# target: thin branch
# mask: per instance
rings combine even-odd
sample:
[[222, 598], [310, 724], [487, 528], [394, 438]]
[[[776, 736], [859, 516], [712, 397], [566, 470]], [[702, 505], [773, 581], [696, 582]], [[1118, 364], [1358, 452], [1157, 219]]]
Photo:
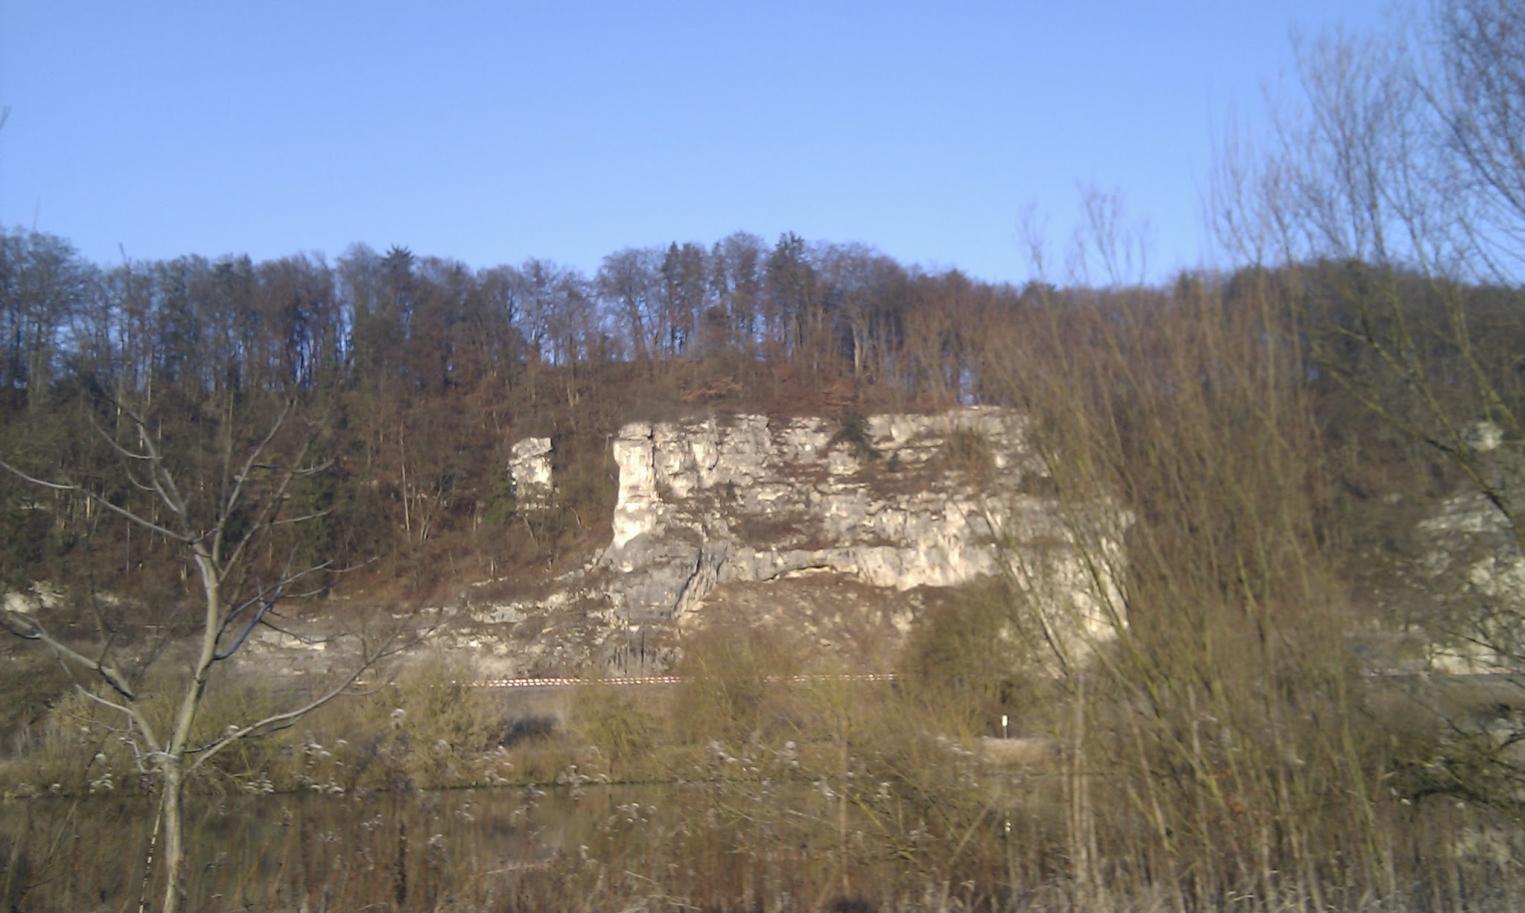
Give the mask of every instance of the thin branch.
[[291, 525], [320, 518], [327, 516], [333, 512], [333, 508], [325, 508], [323, 509], [298, 516], [289, 518], [282, 518], [274, 520], [269, 524], [273, 527], [276, 526]]
[[317, 646], [334, 642], [345, 635], [339, 634], [328, 637], [314, 637], [302, 634], [273, 623], [268, 617], [261, 621], [263, 625], [300, 643], [307, 646]]
[[135, 707], [118, 703], [107, 699], [75, 683], [79, 692], [88, 699], [123, 714], [140, 730], [152, 753], [157, 753], [161, 751], [147, 721]]
[[179, 538], [183, 541], [190, 542], [198, 538], [191, 533], [189, 512], [184, 499], [179, 492], [172, 475], [167, 468], [163, 457], [150, 434], [147, 421], [134, 410], [112, 395], [101, 391], [99, 395], [127, 417], [137, 429], [139, 441], [146, 454], [145, 460], [151, 468], [151, 480], [154, 490], [165, 504], [179, 519], [185, 529]]
[[[55, 657], [65, 675], [77, 691], [90, 701], [98, 703], [124, 715], [129, 723], [129, 728], [135, 724], [141, 731], [151, 751], [159, 751], [158, 743], [150, 725], [139, 709], [127, 704], [120, 704], [102, 697], [83, 685], [76, 677], [67, 660], [79, 656], [71, 651], [49, 638], [42, 641], [53, 648]], [[136, 700], [131, 695], [123, 694], [129, 701]], [[121, 689], [112, 686], [121, 694]], [[91, 667], [100, 671], [99, 667]], [[104, 678], [106, 672], [101, 672]]]
[[298, 600], [312, 598], [322, 594], [328, 589], [328, 584], [321, 584], [311, 589], [293, 593], [288, 593], [287, 599]]
[[433, 633], [436, 628], [431, 628], [405, 641], [395, 637], [387, 639], [384, 646], [375, 652], [367, 654], [342, 682], [306, 704], [288, 711], [273, 714], [253, 723], [233, 729], [203, 746], [188, 750], [187, 754], [197, 755], [196, 760], [187, 768], [187, 772], [195, 771], [226, 747], [243, 738], [285, 728], [310, 713], [340, 697], [351, 693], [351, 689], [365, 672], [380, 662], [410, 649]]
[[319, 463], [291, 470], [296, 477], [309, 477], [318, 474], [327, 470], [335, 465], [334, 459], [326, 459]]
[[213, 662], [227, 659], [237, 652], [254, 629], [259, 626], [269, 612], [274, 607], [281, 597], [281, 592], [278, 587], [276, 591], [269, 599], [263, 601], [261, 606], [230, 646], [223, 650], [214, 652], [212, 658]]
[[[294, 573], [289, 571], [292, 556], [288, 556], [286, 568], [273, 584], [260, 587], [258, 591], [225, 615], [219, 628], [219, 635], [227, 630], [228, 626], [250, 607], [266, 598], [267, 594], [279, 591], [283, 593], [292, 583], [328, 568], [331, 562], [327, 561], [312, 565]], [[269, 600], [273, 603], [283, 597], [277, 595]]]
[[123, 469], [123, 475], [132, 486], [140, 491], [151, 494], [156, 494], [155, 489], [150, 485], [141, 481], [131, 465], [129, 464], [124, 464]]
[[[269, 494], [252, 524], [250, 533], [239, 540], [232, 553], [224, 562], [219, 561], [220, 567], [218, 574], [219, 581], [225, 580], [229, 572], [236, 567], [249, 543], [259, 537], [259, 530], [271, 527], [284, 502], [287, 491], [295, 475], [293, 471], [288, 470], [281, 478], [274, 491]], [[222, 527], [230, 513], [225, 509], [220, 518], [214, 545], [220, 547]], [[304, 443], [296, 462], [300, 462], [311, 447], [313, 441], [309, 440]]]
[[27, 482], [50, 489], [60, 491], [79, 491], [80, 487], [70, 483], [58, 483], [45, 480], [29, 475], [3, 459], [0, 459], [0, 468], [3, 468]]
[[304, 569], [294, 574], [286, 574], [272, 587], [262, 589], [259, 594], [242, 604], [225, 618], [218, 634], [219, 638], [233, 620], [255, 602], [263, 603], [259, 609], [230, 646], [213, 654], [213, 661], [225, 660], [237, 652], [255, 628], [264, 623], [267, 616], [284, 597], [288, 586], [292, 583], [325, 568], [328, 562]]
[[242, 494], [244, 486], [261, 455], [278, 433], [285, 422], [294, 404], [294, 400], [288, 399], [284, 404], [282, 410], [262, 440], [251, 450], [240, 471], [234, 475], [234, 488], [222, 506], [216, 526], [213, 553], [215, 558], [220, 558], [222, 540], [227, 522], [234, 512]]
[[95, 588], [93, 578], [89, 582], [89, 601], [92, 612], [92, 616], [101, 647], [96, 663], [104, 663], [116, 637], [116, 633], [108, 623], [101, 606], [101, 600]]
[[137, 453], [129, 450], [116, 441], [112, 435], [100, 426], [92, 412], [88, 416], [89, 424], [111, 448], [124, 458], [135, 461], [150, 462], [153, 458], [151, 454], [145, 453]]
[[146, 426], [139, 424], [139, 441], [147, 448], [152, 457], [150, 463], [152, 484], [161, 499], [180, 520], [185, 529], [185, 536], [191, 537], [189, 512], [185, 500], [180, 494], [173, 478], [151, 437]]
[[60, 642], [50, 634], [38, 620], [11, 610], [2, 610], [0, 614], [0, 624], [14, 635], [23, 639], [39, 641], [51, 649], [61, 658], [97, 673], [115, 691], [127, 700], [136, 700], [136, 695], [116, 669], [76, 651]]
[[115, 504], [109, 500], [75, 483], [54, 482], [35, 477], [21, 470], [5, 460], [0, 459], [0, 467], [25, 481], [35, 485], [57, 491], [76, 492], [98, 505], [118, 514], [138, 525], [179, 542], [192, 542], [195, 537], [182, 533], [178, 533]]

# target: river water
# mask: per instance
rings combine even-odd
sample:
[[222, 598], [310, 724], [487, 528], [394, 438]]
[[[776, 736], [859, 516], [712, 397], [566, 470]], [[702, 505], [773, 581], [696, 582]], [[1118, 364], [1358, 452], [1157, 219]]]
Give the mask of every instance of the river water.
[[[596, 851], [607, 852], [616, 833], [648, 828], [653, 834], [673, 827], [674, 814], [659, 807], [658, 798], [673, 795], [671, 788], [624, 786], [587, 788], [454, 790], [350, 798], [313, 794], [190, 798], [190, 910], [347, 909], [382, 903], [382, 908], [427, 909], [442, 897], [504, 895], [536, 873], [579, 867]], [[152, 826], [153, 803], [145, 797], [37, 799], [0, 805], [0, 846], [7, 863], [0, 884], [5, 910], [136, 910]]]
[[[811, 908], [823, 892], [851, 887], [837, 862], [849, 854], [840, 844], [838, 803], [810, 784], [737, 785], [685, 784], [446, 790], [350, 797], [319, 794], [200, 796], [190, 797], [189, 909], [202, 911], [545, 910], [603, 908], [663, 907], [671, 897], [719, 908], [767, 897], [773, 909]], [[154, 805], [144, 796], [34, 799], [0, 804], [0, 900], [4, 911], [122, 911], [138, 909]]]

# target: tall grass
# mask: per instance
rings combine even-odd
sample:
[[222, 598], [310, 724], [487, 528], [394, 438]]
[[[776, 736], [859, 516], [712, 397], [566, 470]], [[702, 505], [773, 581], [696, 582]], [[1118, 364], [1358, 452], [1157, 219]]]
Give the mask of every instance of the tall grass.
[[[1101, 908], [1146, 897], [1174, 910], [1463, 909], [1506, 884], [1491, 870], [1463, 869], [1448, 848], [1464, 837], [1453, 809], [1411, 800], [1394, 788], [1395, 774], [1434, 741], [1424, 721], [1392, 712], [1373, 696], [1385, 686], [1360, 675], [1348, 643], [1355, 619], [1338, 572], [1342, 532], [1335, 513], [1299, 319], [1288, 298], [1267, 286], [1242, 286], [1232, 300], [1220, 285], [1184, 281], [1171, 292], [1121, 292], [1064, 301], [1041, 299], [1002, 324], [1010, 354], [983, 370], [986, 384], [1030, 412], [1038, 428], [1034, 439], [1058, 489], [1113, 640], [1096, 646], [1090, 663], [1066, 666], [1053, 736], [1064, 749], [1066, 876], [1077, 906]], [[1087, 517], [1098, 497], [1116, 497], [1132, 519], [1123, 551], [1112, 549]]]

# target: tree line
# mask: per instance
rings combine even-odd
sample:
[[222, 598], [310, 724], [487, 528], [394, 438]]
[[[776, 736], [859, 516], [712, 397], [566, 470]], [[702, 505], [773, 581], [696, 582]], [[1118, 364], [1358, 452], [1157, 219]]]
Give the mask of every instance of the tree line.
[[[335, 470], [299, 495], [330, 511], [310, 547], [351, 558], [412, 555], [419, 566], [436, 565], [433, 542], [512, 517], [512, 490], [504, 476], [507, 445], [528, 433], [564, 437], [566, 458], [592, 463], [603, 436], [634, 409], [695, 408], [696, 403], [812, 408], [871, 390], [881, 403], [942, 404], [980, 399], [981, 314], [1014, 309], [1024, 293], [950, 271], [928, 274], [859, 244], [809, 243], [791, 232], [772, 244], [740, 232], [709, 246], [687, 243], [616, 251], [591, 275], [541, 258], [483, 269], [395, 246], [383, 253], [357, 245], [333, 262], [311, 254], [256, 262], [247, 256], [94, 264], [57, 236], [13, 229], [0, 235], [0, 418], [17, 460], [68, 466], [76, 476], [110, 484], [108, 453], [93, 453], [89, 426], [113, 422], [107, 403], [130, 403], [162, 432], [188, 442], [182, 458], [217, 451], [217, 437], [248, 433], [290, 400], [325, 428], [321, 443]], [[26, 565], [78, 538], [90, 507], [68, 497], [37, 514], [35, 493], [5, 481], [10, 542], [4, 573], [20, 583]], [[559, 541], [562, 522], [585, 532], [589, 512], [610, 497], [607, 465], [570, 473], [573, 516], [539, 518], [558, 528], [527, 532], [535, 543]]]
[[971, 280], [955, 270], [932, 275], [903, 265], [863, 245], [808, 243], [791, 232], [770, 247], [754, 234], [736, 233], [707, 248], [693, 242], [610, 253], [593, 277], [544, 259], [475, 270], [453, 259], [422, 257], [396, 245], [383, 254], [359, 244], [331, 264], [320, 256], [300, 255], [256, 263], [246, 256], [187, 257], [103, 267], [84, 261], [63, 238], [15, 229], [3, 235], [0, 325], [6, 344], [0, 387], [9, 407], [46, 396], [58, 368], [85, 369], [137, 394], [172, 387], [196, 394], [297, 393], [384, 376], [396, 391], [428, 395], [492, 384], [503, 390], [531, 382], [537, 369], [628, 362], [644, 365], [732, 356], [797, 363], [816, 379], [850, 376], [898, 386], [911, 395], [961, 393], [968, 382], [949, 362], [967, 342], [947, 314], [985, 300], [1016, 297], [1011, 288]]
[[[129, 404], [182, 446], [179, 459], [215, 454], [261, 426], [289, 400], [322, 429], [319, 444], [333, 468], [292, 494], [324, 516], [303, 532], [309, 557], [336, 556], [341, 567], [380, 557], [405, 567], [466, 570], [555, 557], [559, 547], [600, 532], [597, 519], [613, 501], [612, 468], [604, 455], [607, 435], [631, 416], [708, 408], [851, 411], [875, 408], [937, 408], [970, 401], [1024, 406], [1009, 384], [1012, 333], [1032, 337], [1051, 316], [1090, 302], [1117, 309], [1117, 320], [1145, 319], [1208, 289], [1230, 308], [1261, 300], [1260, 284], [1272, 281], [1285, 303], [1317, 302], [1325, 323], [1305, 344], [1345, 343], [1327, 362], [1348, 373], [1377, 356], [1357, 339], [1372, 288], [1396, 288], [1420, 324], [1433, 317], [1424, 359], [1460, 372], [1464, 354], [1444, 330], [1457, 294], [1480, 319], [1504, 327], [1517, 298], [1506, 286], [1442, 282], [1394, 267], [1373, 274], [1360, 260], [1326, 260], [1302, 267], [1187, 273], [1157, 288], [1017, 287], [910, 268], [863, 245], [811, 243], [787, 233], [770, 246], [754, 235], [736, 233], [708, 247], [693, 243], [616, 251], [592, 277], [542, 258], [483, 269], [393, 246], [385, 254], [357, 245], [334, 262], [308, 254], [257, 262], [246, 255], [93, 265], [57, 236], [14, 230], [0, 235], [0, 418], [15, 458], [113, 486], [114, 457], [92, 430], [118, 421], [109, 403]], [[48, 552], [68, 551], [89, 530], [115, 546], [124, 570], [139, 562], [125, 528], [113, 534], [86, 501], [64, 497], [39, 512], [36, 492], [5, 479], [6, 576], [20, 584]], [[558, 437], [563, 487], [556, 509], [531, 519], [516, 516], [506, 447], [531, 432]], [[1519, 339], [1494, 332], [1470, 345], [1501, 359]], [[1055, 346], [1071, 350], [1100, 342], [1078, 331]]]

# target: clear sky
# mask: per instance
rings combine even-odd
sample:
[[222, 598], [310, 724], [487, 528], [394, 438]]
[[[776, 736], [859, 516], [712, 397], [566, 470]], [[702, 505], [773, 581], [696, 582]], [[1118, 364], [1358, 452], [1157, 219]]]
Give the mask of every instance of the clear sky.
[[1202, 202], [1215, 140], [1231, 117], [1254, 125], [1266, 86], [1291, 85], [1290, 29], [1369, 28], [1381, 21], [1381, 0], [1261, 2], [723, 2], [337, 2], [0, 0], [0, 105], [11, 109], [0, 135], [0, 223], [63, 235], [94, 261], [245, 252], [258, 259], [309, 250], [335, 256], [355, 241], [457, 258], [478, 267], [542, 256], [592, 272], [603, 255], [623, 247], [691, 240], [710, 243], [735, 230], [870, 244], [906, 263], [959, 268], [984, 279], [1020, 280], [1028, 274], [1020, 226], [1026, 205], [1045, 215], [1054, 246], [1063, 245], [1082, 184], [1122, 192], [1130, 216], [1149, 220], [1151, 275], [1203, 262]]

